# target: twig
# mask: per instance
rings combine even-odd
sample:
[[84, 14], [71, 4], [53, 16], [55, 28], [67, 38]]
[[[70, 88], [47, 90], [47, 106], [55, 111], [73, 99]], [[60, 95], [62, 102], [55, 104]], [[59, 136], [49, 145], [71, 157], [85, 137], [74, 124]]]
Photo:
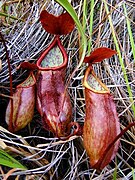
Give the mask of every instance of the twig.
[[[13, 91], [12, 78], [11, 69], [9, 56], [7, 48], [4, 37], [3, 36], [1, 32], [0, 31], [0, 36], [4, 46], [6, 54], [6, 57], [8, 65], [9, 72], [10, 84], [10, 96], [13, 97]], [[13, 100], [11, 97], [11, 110], [10, 114], [9, 127], [8, 126], [9, 131], [13, 132], [13, 126], [12, 122], [13, 116]]]

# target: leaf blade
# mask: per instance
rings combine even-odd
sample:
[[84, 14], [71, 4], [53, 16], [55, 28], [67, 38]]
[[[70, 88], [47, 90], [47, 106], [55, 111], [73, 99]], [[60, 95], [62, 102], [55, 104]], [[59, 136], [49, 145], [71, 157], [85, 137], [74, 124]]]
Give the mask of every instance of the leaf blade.
[[26, 170], [27, 168], [24, 166], [18, 161], [11, 156], [7, 153], [1, 149], [0, 150], [0, 164], [11, 168], [18, 168], [22, 170]]
[[81, 36], [82, 51], [81, 56], [79, 63], [77, 67], [77, 69], [75, 69], [75, 71], [82, 65], [85, 55], [87, 47], [87, 40], [82, 26], [75, 11], [70, 3], [66, 0], [54, 0], [57, 2], [66, 9], [66, 10], [72, 17], [75, 22], [79, 32]]

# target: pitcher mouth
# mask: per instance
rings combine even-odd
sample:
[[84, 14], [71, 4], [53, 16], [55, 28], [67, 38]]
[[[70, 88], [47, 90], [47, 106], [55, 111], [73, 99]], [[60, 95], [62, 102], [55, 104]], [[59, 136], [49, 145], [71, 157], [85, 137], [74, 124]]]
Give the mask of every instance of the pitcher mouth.
[[89, 66], [86, 71], [84, 76], [84, 80], [83, 83], [84, 87], [85, 87], [90, 90], [96, 93], [102, 93], [102, 94], [106, 93], [110, 93], [110, 91], [105, 84], [100, 81], [101, 80], [97, 78], [96, 74], [95, 74], [93, 69], [92, 66]]
[[59, 38], [59, 36], [55, 36], [54, 40], [52, 42], [47, 49], [44, 50], [44, 51], [39, 58], [37, 62], [37, 66], [39, 70], [43, 71], [52, 70], [59, 70], [66, 66], [68, 61], [67, 55], [65, 50]]
[[27, 79], [17, 86], [17, 88], [23, 88], [21, 87], [25, 88], [28, 88], [34, 86], [36, 84], [36, 80], [34, 75], [33, 72], [30, 72], [29, 77], [28, 75]]

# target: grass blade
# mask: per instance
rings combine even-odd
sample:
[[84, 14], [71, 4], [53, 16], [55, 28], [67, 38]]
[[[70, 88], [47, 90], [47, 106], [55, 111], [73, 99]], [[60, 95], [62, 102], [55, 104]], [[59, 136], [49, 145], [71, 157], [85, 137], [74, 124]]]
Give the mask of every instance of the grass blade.
[[132, 168], [133, 180], [135, 180], [135, 170]]
[[66, 10], [72, 17], [75, 22], [79, 32], [81, 36], [82, 51], [81, 58], [80, 60], [77, 68], [78, 68], [82, 65], [85, 55], [87, 46], [87, 42], [85, 34], [82, 26], [74, 9], [71, 5], [67, 0], [56, 0], [56, 2], [57, 2], [66, 9]]
[[21, 164], [21, 163], [14, 159], [14, 158], [4, 151], [0, 149], [0, 165], [2, 165], [12, 168], [18, 168], [24, 170], [28, 169]]
[[116, 48], [116, 50], [118, 54], [119, 60], [122, 70], [126, 84], [128, 92], [130, 98], [129, 99], [132, 105], [131, 108], [132, 106], [133, 113], [135, 117], [135, 107], [134, 103], [133, 96], [131, 88], [129, 84], [128, 78], [125, 67], [121, 54], [120, 48], [118, 42], [115, 32], [113, 24], [109, 10], [107, 4], [106, 0], [103, 0], [105, 7], [106, 13], [108, 14], [108, 18], [110, 25], [111, 31], [112, 29], [112, 34]]
[[84, 32], [86, 31], [87, 17], [87, 0], [84, 0], [83, 3], [83, 19], [82, 24]]
[[19, 20], [23, 21], [23, 20], [14, 16], [12, 16], [8, 14], [1, 12], [0, 11], [0, 16], [2, 16], [10, 18], [15, 20]]
[[91, 11], [90, 14], [90, 38], [88, 42], [88, 55], [89, 55], [91, 51], [92, 39], [93, 23], [94, 11], [94, 0], [90, 0], [92, 1], [89, 3], [91, 3], [90, 6]]
[[126, 17], [127, 25], [128, 32], [130, 40], [132, 51], [134, 59], [135, 62], [135, 45], [132, 32], [129, 19], [128, 18], [126, 7], [124, 3], [123, 4], [124, 12]]

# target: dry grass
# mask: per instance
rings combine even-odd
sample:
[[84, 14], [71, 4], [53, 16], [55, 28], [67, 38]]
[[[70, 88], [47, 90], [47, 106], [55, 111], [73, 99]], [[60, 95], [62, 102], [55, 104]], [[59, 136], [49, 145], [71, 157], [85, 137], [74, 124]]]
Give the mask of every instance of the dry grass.
[[[121, 144], [116, 157], [111, 163], [100, 172], [98, 172], [90, 167], [89, 160], [83, 147], [82, 138], [75, 136], [66, 141], [62, 141], [55, 138], [48, 132], [42, 128], [40, 116], [35, 109], [33, 121], [27, 127], [16, 134], [12, 134], [6, 130], [7, 127], [4, 120], [4, 114], [8, 101], [8, 97], [0, 97], [0, 107], [1, 111], [0, 118], [0, 146], [6, 150], [27, 166], [28, 170], [24, 171], [17, 171], [12, 173], [12, 175], [16, 175], [22, 179], [46, 179], [90, 179], [94, 180], [105, 179], [122, 179], [124, 180], [133, 179], [133, 175], [135, 164], [135, 128], [131, 128], [121, 139]], [[27, 71], [17, 70], [16, 67], [23, 61], [35, 62], [44, 48], [45, 49], [52, 39], [52, 36], [44, 31], [38, 19], [41, 11], [45, 8], [50, 12], [55, 14], [59, 14], [64, 10], [52, 0], [40, 1], [17, 1], [2, 1], [1, 5], [5, 3], [0, 10], [18, 18], [18, 20], [2, 17], [0, 29], [6, 41], [10, 56], [14, 87], [24, 79], [27, 75]], [[115, 101], [122, 129], [128, 125], [129, 123], [134, 121], [134, 113], [131, 107], [135, 100], [135, 67], [134, 63], [135, 63], [131, 46], [129, 34], [127, 28], [126, 18], [124, 14], [123, 5], [124, 1], [109, 1], [109, 6], [113, 24], [120, 48], [122, 57], [132, 94], [133, 102], [131, 102], [127, 89], [127, 85], [124, 79], [124, 76], [118, 56], [115, 56], [109, 60], [105, 60], [103, 63], [93, 66], [98, 76], [110, 89]], [[96, 1], [94, 8], [94, 16], [92, 40], [92, 49], [102, 46], [113, 48], [115, 47], [110, 26], [103, 2]], [[73, 108], [73, 120], [83, 124], [85, 116], [85, 102], [82, 83], [85, 66], [84, 63], [75, 74], [70, 83], [69, 88], [69, 92], [72, 100]], [[69, 62], [67, 70], [67, 79], [79, 62], [79, 38], [77, 30], [76, 28], [70, 35], [60, 37], [67, 51], [69, 58]], [[0, 73], [0, 94], [9, 95], [9, 78], [7, 62], [5, 58], [5, 52], [2, 43], [0, 43], [0, 58], [2, 61], [2, 69]], [[134, 2], [129, 0], [130, 1], [125, 1], [127, 12], [129, 22], [130, 20], [133, 37], [135, 36], [134, 22], [135, 16]], [[82, 11], [83, 1], [72, 0], [72, 4], [77, 13], [80, 20], [82, 19]], [[88, 11], [86, 35], [89, 39], [89, 24], [90, 14]], [[7, 173], [8, 169], [1, 167], [1, 173], [0, 178], [3, 179], [3, 173]]]

